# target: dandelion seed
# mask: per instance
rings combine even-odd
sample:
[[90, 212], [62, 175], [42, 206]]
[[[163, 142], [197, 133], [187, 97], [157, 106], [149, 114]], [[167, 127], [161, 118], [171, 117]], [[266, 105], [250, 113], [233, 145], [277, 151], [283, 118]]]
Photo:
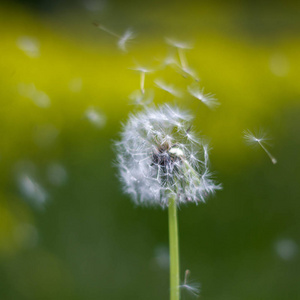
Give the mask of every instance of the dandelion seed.
[[37, 38], [26, 36], [22, 36], [17, 39], [17, 45], [20, 50], [24, 51], [25, 54], [30, 57], [39, 57], [40, 55], [40, 44]]
[[188, 69], [188, 65], [184, 50], [188, 49], [192, 49], [192, 47], [189, 43], [177, 41], [172, 39], [166, 38], [166, 42], [170, 45], [176, 48], [178, 53], [179, 58], [182, 69]]
[[201, 81], [200, 80], [200, 79], [196, 71], [193, 69], [189, 67], [185, 67], [187, 68], [180, 68], [181, 72], [182, 72], [184, 77], [188, 77], [189, 76], [197, 82]]
[[146, 73], [150, 73], [154, 71], [153, 70], [145, 67], [137, 66], [139, 67], [131, 68], [129, 69], [134, 70], [140, 73], [140, 88], [142, 93], [144, 94], [145, 92], [145, 75]]
[[[120, 174], [120, 178], [123, 183], [125, 192], [131, 195], [135, 203], [147, 205], [159, 205], [164, 208], [169, 204], [168, 200], [172, 195], [176, 195], [176, 204], [192, 202], [197, 203], [205, 200], [206, 197], [222, 187], [214, 183], [210, 176], [206, 154], [207, 148], [202, 144], [201, 140], [197, 140], [194, 134], [189, 130], [189, 137], [186, 132], [190, 125], [192, 118], [188, 113], [167, 105], [164, 105], [158, 108], [146, 108], [144, 111], [130, 117], [128, 122], [124, 127], [122, 134], [122, 139], [116, 143], [117, 158]], [[195, 155], [200, 162], [199, 164], [195, 159]], [[197, 153], [193, 150], [198, 147]]]
[[132, 102], [132, 104], [142, 106], [147, 106], [152, 103], [154, 98], [154, 94], [152, 90], [149, 90], [143, 94], [140, 90], [137, 90], [130, 94], [129, 98]]
[[135, 35], [132, 30], [129, 29], [125, 31], [123, 35], [119, 38], [118, 42], [118, 46], [122, 51], [127, 52], [127, 45], [129, 41], [134, 39], [135, 37]]
[[170, 65], [171, 66], [177, 66], [175, 67], [181, 68], [179, 62], [177, 60], [174, 56], [175, 55], [168, 55], [162, 62], [162, 66], [165, 67]]
[[170, 84], [166, 84], [163, 80], [159, 79], [156, 79], [154, 82], [157, 86], [158, 87], [163, 90], [171, 94], [176, 97], [181, 97], [182, 95], [182, 93], [173, 86], [175, 85]]
[[264, 145], [269, 138], [266, 135], [263, 131], [259, 131], [258, 135], [253, 134], [250, 130], [245, 130], [244, 133], [244, 138], [247, 144], [252, 145], [259, 145], [265, 152], [269, 157], [274, 165], [275, 164], [277, 163], [277, 159], [270, 153]]
[[19, 94], [25, 97], [30, 99], [38, 106], [42, 108], [46, 108], [50, 107], [51, 103], [50, 97], [44, 92], [36, 89], [35, 85], [33, 83], [31, 84], [25, 85], [27, 84], [20, 83], [18, 86]]
[[181, 286], [180, 284], [180, 289], [187, 291], [190, 294], [196, 297], [198, 297], [200, 292], [200, 285], [199, 283], [189, 282], [188, 278], [190, 275], [190, 271], [188, 270], [185, 271], [185, 277], [184, 282]]
[[294, 240], [290, 239], [279, 239], [275, 244], [275, 250], [278, 256], [282, 259], [288, 261], [294, 259], [298, 252], [298, 246]]
[[94, 23], [94, 25], [103, 31], [117, 38], [118, 39], [117, 44], [118, 48], [122, 50], [123, 52], [127, 52], [127, 46], [128, 42], [132, 40], [136, 37], [134, 33], [131, 29], [127, 29], [122, 36], [119, 35], [107, 28], [100, 24], [96, 23]]
[[154, 259], [157, 265], [162, 269], [167, 270], [169, 267], [170, 261], [169, 250], [167, 246], [163, 246], [162, 245], [155, 247], [154, 252]]
[[203, 87], [201, 90], [197, 85], [196, 85], [191, 85], [193, 86], [188, 86], [188, 91], [191, 95], [199, 100], [204, 104], [210, 108], [212, 109], [219, 105], [219, 104], [218, 100], [214, 97], [214, 95], [210, 93], [206, 94], [205, 95]]
[[43, 188], [38, 184], [36, 180], [33, 179], [30, 175], [26, 174], [20, 174], [18, 180], [20, 191], [31, 204], [38, 208], [43, 208], [45, 204], [48, 197], [47, 194]]
[[166, 38], [166, 43], [176, 48], [183, 49], [192, 49], [193, 47], [190, 43], [186, 42], [179, 41], [174, 39], [168, 38]]
[[98, 110], [97, 111], [94, 107], [90, 107], [88, 108], [87, 108], [84, 114], [87, 119], [93, 124], [97, 127], [99, 128], [103, 128], [105, 126], [106, 122], [106, 117], [103, 113]]

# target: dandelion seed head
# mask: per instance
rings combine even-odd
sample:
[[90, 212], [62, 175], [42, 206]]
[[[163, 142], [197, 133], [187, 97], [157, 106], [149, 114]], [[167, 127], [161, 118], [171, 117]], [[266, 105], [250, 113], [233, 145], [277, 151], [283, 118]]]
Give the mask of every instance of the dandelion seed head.
[[[131, 115], [121, 134], [121, 140], [116, 143], [117, 158], [117, 162], [119, 169], [120, 178], [123, 184], [124, 191], [130, 195], [136, 204], [160, 206], [164, 207], [168, 206], [168, 199], [172, 196], [176, 196], [178, 206], [183, 203], [192, 202], [196, 203], [205, 201], [208, 195], [221, 188], [220, 185], [215, 184], [208, 169], [207, 157], [205, 157], [205, 147], [200, 139], [190, 130], [187, 134], [192, 118], [187, 112], [168, 105], [164, 105], [157, 108], [147, 108], [142, 112], [135, 115]], [[197, 146], [197, 152], [194, 150]]]
[[202, 89], [197, 85], [190, 85], [192, 86], [188, 86], [188, 91], [191, 95], [199, 100], [204, 104], [210, 108], [212, 109], [219, 105], [221, 105], [220, 104], [213, 94], [209, 93], [204, 94], [204, 90], [202, 87]]

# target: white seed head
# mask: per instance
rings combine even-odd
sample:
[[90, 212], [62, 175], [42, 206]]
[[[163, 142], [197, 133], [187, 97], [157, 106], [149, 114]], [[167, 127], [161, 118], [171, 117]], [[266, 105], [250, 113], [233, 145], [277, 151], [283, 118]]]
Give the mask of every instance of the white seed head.
[[192, 86], [188, 86], [188, 91], [191, 95], [199, 100], [204, 104], [210, 108], [214, 108], [220, 104], [213, 94], [209, 93], [205, 94], [204, 92], [204, 88], [201, 89], [198, 85], [190, 85]]
[[136, 204], [150, 205], [166, 207], [170, 197], [176, 197], [177, 204], [192, 202], [197, 203], [205, 200], [208, 195], [221, 188], [221, 185], [216, 185], [211, 178], [211, 174], [208, 168], [208, 161], [207, 146], [190, 131], [191, 127], [190, 122], [192, 118], [188, 113], [177, 108], [168, 105], [164, 105], [157, 108], [147, 108], [142, 112], [135, 115], [131, 115], [121, 134], [121, 140], [116, 143], [117, 157], [117, 162], [119, 169], [120, 178], [123, 184], [124, 190], [127, 194], [130, 194]]

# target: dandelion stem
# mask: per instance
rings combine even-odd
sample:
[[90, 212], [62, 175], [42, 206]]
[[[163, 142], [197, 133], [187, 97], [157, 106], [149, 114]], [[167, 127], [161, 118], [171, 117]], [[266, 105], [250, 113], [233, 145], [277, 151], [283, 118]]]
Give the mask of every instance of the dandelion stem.
[[177, 212], [176, 198], [172, 196], [169, 200], [168, 215], [169, 213], [169, 238], [170, 260], [170, 300], [179, 300], [180, 296], [179, 289], [180, 285], [179, 284], [179, 254], [178, 235]]

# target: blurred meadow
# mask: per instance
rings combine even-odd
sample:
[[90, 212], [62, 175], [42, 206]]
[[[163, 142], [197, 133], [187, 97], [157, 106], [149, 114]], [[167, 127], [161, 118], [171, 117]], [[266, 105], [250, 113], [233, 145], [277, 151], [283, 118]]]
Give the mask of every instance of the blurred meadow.
[[[191, 270], [191, 279], [201, 284], [200, 298], [206, 300], [260, 299], [269, 300], [300, 299], [300, 237], [300, 155], [300, 3], [295, 1], [262, 2], [256, 1], [130, 1], [88, 0], [76, 1], [0, 1], [0, 133], [0, 300], [25, 299], [169, 299], [167, 211], [159, 209], [136, 207], [122, 191], [114, 163], [113, 141], [119, 138], [118, 134], [129, 113], [141, 109], [131, 103], [130, 95], [139, 88], [139, 74], [131, 68], [146, 66], [157, 71], [146, 74], [145, 88], [154, 94], [154, 103], [174, 103], [193, 112], [196, 129], [210, 142], [212, 169], [224, 188], [204, 204], [181, 207], [179, 213], [179, 226], [182, 281], [186, 269]], [[165, 37], [192, 43], [193, 48], [185, 51], [188, 62], [198, 73], [200, 86], [217, 97], [222, 105], [212, 111], [187, 93], [186, 87], [193, 82], [169, 66], [162, 68], [162, 61], [175, 50], [166, 43]], [[245, 144], [242, 133], [246, 129], [255, 130], [260, 128], [266, 129], [272, 138], [269, 149], [279, 162], [274, 166], [262, 149], [253, 149]], [[94, 26], [94, 21], [121, 35], [130, 27], [136, 36], [128, 45], [128, 52], [120, 51], [115, 37]], [[157, 87], [154, 82], [159, 77], [179, 88], [185, 96], [177, 98]], [[188, 294], [182, 299], [193, 299]]]

